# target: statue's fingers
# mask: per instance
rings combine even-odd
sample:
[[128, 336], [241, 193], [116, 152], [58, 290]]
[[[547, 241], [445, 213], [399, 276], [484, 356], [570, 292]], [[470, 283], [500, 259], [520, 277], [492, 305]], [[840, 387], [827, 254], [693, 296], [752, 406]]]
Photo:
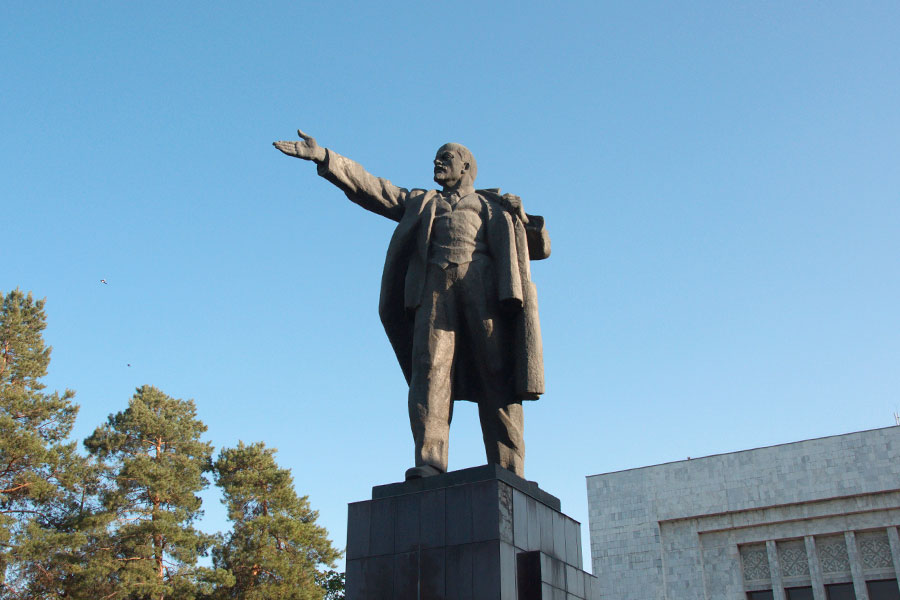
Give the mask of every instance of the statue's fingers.
[[278, 150], [286, 154], [295, 155], [297, 154], [296, 146], [296, 142], [290, 141], [277, 141], [272, 143]]
[[313, 142], [315, 141], [313, 137], [306, 134], [301, 130], [299, 128], [297, 131], [299, 137], [304, 140], [308, 142], [312, 141]]

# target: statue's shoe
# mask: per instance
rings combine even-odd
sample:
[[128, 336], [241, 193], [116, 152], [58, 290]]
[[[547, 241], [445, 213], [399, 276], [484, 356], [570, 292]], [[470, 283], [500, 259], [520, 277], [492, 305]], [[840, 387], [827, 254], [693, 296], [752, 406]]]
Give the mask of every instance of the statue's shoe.
[[433, 466], [425, 464], [427, 465], [414, 467], [407, 470], [405, 474], [405, 480], [408, 481], [441, 474], [443, 472]]

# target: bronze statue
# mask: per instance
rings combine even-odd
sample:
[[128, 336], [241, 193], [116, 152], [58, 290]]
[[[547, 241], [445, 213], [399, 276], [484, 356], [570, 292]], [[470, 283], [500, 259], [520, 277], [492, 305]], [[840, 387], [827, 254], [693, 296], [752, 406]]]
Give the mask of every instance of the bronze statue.
[[405, 473], [408, 480], [447, 471], [449, 429], [455, 400], [477, 401], [487, 459], [523, 477], [524, 473], [523, 400], [536, 400], [544, 390], [542, 347], [535, 289], [530, 277], [530, 260], [544, 259], [550, 255], [550, 242], [542, 217], [525, 214], [519, 197], [473, 187], [478, 165], [469, 150], [458, 144], [444, 144], [434, 157], [434, 180], [442, 190], [403, 189], [365, 171], [361, 165], [317, 144], [313, 138], [298, 130], [300, 141], [275, 141], [274, 146], [286, 155], [316, 162], [318, 173], [343, 191], [350, 200], [370, 211], [398, 222], [389, 245], [382, 278], [379, 314], [409, 386], [409, 416], [415, 444], [415, 466]]

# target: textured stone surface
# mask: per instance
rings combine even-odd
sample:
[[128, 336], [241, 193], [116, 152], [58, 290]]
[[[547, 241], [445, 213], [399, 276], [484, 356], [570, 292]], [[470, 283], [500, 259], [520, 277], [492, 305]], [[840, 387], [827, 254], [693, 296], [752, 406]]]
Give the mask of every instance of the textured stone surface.
[[[748, 590], [811, 586], [819, 594], [830, 583], [895, 578], [895, 566], [900, 563], [891, 541], [900, 517], [900, 426], [677, 462], [588, 477], [588, 491], [592, 562], [603, 597], [626, 600], [745, 599]], [[845, 532], [855, 533], [853, 547], [849, 549]]]
[[508, 473], [495, 473], [496, 466], [490, 465], [459, 473], [373, 488], [373, 500], [350, 504], [348, 511], [347, 600], [378, 598], [472, 598], [515, 600], [519, 598], [563, 598], [567, 600], [594, 600], [598, 589], [593, 577], [582, 570], [580, 551], [580, 524], [536, 498], [546, 498], [557, 506], [559, 501], [536, 486]]

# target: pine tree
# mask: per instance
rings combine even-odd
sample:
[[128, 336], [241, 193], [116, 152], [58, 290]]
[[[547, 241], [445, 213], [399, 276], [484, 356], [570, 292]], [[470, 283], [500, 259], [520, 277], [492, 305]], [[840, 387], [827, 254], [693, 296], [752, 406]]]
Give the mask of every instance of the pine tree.
[[75, 443], [67, 441], [78, 411], [73, 391], [46, 393], [40, 379], [47, 374], [51, 351], [44, 343], [43, 332], [46, 327], [45, 300], [37, 300], [17, 289], [4, 296], [1, 291], [0, 324], [0, 580], [3, 598], [28, 598], [59, 597], [61, 584], [80, 567], [67, 550], [78, 545], [81, 540], [77, 523], [83, 514], [85, 494], [84, 481], [89, 480], [87, 465], [75, 450]]
[[225, 543], [213, 550], [214, 565], [232, 572], [236, 583], [230, 588], [220, 587], [218, 597], [222, 599], [261, 600], [320, 600], [337, 584], [322, 567], [333, 566], [340, 553], [333, 548], [325, 529], [315, 523], [319, 513], [311, 509], [306, 496], [297, 497], [289, 470], [279, 468], [274, 459], [275, 450], [266, 448], [262, 442], [247, 446], [241, 442], [236, 448], [222, 450], [214, 466], [215, 481], [222, 489], [233, 529]]
[[213, 542], [213, 538], [195, 529], [193, 523], [201, 514], [201, 500], [196, 494], [209, 485], [204, 475], [211, 467], [212, 445], [199, 439], [207, 427], [197, 419], [194, 402], [170, 397], [152, 386], [144, 386], [137, 389], [126, 410], [113, 415], [84, 442], [90, 454], [107, 461], [109, 485], [102, 495], [108, 523], [105, 543], [102, 536], [93, 540], [87, 579], [95, 587], [96, 597], [111, 600], [189, 600], [197, 595], [201, 580], [210, 575], [195, 564]]
[[343, 600], [345, 597], [345, 574], [334, 570], [328, 570], [319, 576], [319, 586], [325, 590], [324, 600]]

